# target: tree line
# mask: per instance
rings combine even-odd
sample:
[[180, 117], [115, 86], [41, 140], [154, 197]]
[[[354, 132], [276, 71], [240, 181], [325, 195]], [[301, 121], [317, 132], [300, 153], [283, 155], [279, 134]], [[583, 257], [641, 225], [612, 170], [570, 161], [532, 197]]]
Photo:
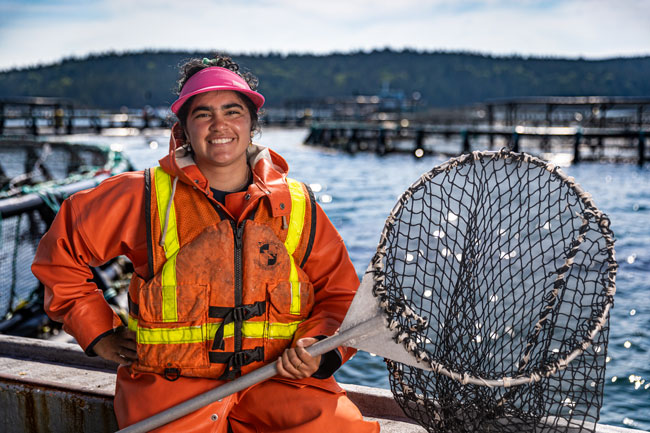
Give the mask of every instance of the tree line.
[[[495, 98], [533, 96], [650, 96], [650, 56], [602, 59], [598, 60], [512, 56], [497, 56], [474, 53], [383, 49], [364, 52], [334, 53], [325, 55], [305, 54], [230, 54], [242, 67], [258, 76], [260, 82], [259, 89], [265, 96], [269, 107], [280, 107], [291, 100], [377, 94], [384, 85], [408, 95], [418, 92], [423, 107], [459, 107]], [[172, 51], [141, 51], [137, 52], [95, 54], [80, 58], [65, 58], [57, 63], [0, 71], [0, 97], [29, 96], [69, 97], [80, 107], [115, 109], [120, 107], [167, 106], [174, 100], [178, 66], [190, 57], [212, 57], [210, 52]]]

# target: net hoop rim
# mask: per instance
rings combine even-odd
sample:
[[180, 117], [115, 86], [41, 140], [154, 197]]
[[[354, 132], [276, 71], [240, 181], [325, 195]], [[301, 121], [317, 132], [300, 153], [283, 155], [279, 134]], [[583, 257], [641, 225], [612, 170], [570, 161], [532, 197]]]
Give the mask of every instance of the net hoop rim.
[[[371, 262], [374, 283], [373, 288], [373, 295], [379, 298], [379, 305], [388, 321], [390, 330], [394, 331], [394, 340], [403, 344], [404, 348], [420, 362], [424, 363], [428, 369], [444, 375], [463, 384], [469, 384], [493, 387], [507, 387], [535, 383], [564, 369], [575, 359], [591, 346], [594, 339], [607, 323], [609, 311], [613, 306], [613, 298], [616, 291], [615, 279], [617, 268], [614, 249], [614, 236], [610, 228], [609, 218], [596, 206], [591, 195], [578, 184], [573, 177], [567, 175], [557, 166], [529, 154], [516, 152], [504, 148], [498, 151], [476, 151], [451, 158], [420, 176], [399, 198], [387, 219], [375, 254]], [[598, 222], [600, 232], [605, 240], [609, 265], [607, 269], [607, 288], [606, 293], [608, 300], [593, 326], [585, 333], [587, 337], [577, 343], [568, 355], [548, 365], [544, 373], [534, 372], [528, 375], [490, 379], [453, 371], [434, 360], [430, 360], [424, 351], [416, 351], [416, 344], [412, 342], [400, 323], [389, 318], [395, 312], [390, 310], [391, 306], [384, 294], [383, 259], [385, 255], [388, 235], [392, 228], [397, 214], [419, 188], [439, 174], [474, 161], [486, 158], [491, 160], [496, 158], [530, 164], [546, 170], [574, 191], [585, 207], [584, 211], [591, 213]], [[418, 316], [406, 306], [402, 313], [410, 316], [422, 323], [426, 320]]]

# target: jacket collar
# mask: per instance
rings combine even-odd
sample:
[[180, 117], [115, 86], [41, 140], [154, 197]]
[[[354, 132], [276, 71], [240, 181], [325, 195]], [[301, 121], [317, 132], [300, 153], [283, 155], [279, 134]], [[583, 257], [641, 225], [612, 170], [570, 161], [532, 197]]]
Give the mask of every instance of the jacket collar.
[[[253, 173], [253, 184], [249, 189], [252, 195], [251, 202], [263, 196], [267, 197], [271, 206], [271, 212], [274, 217], [289, 215], [291, 199], [286, 179], [289, 169], [285, 160], [278, 154], [266, 147], [254, 144], [247, 149], [247, 158]], [[195, 163], [192, 156], [182, 147], [185, 143], [184, 134], [178, 122], [172, 128], [169, 147], [169, 153], [159, 161], [161, 167], [172, 176], [178, 176], [180, 181], [186, 184], [194, 186], [208, 195], [209, 187], [208, 182]]]

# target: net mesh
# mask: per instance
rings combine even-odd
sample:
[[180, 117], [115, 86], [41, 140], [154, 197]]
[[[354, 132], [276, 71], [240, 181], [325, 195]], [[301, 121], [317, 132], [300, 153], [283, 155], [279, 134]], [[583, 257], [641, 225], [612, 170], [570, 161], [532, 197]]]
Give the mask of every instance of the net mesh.
[[400, 343], [432, 370], [424, 370], [387, 360], [392, 391], [405, 413], [432, 432], [521, 431], [594, 431], [602, 401], [608, 331], [608, 313], [613, 301], [616, 264], [608, 218], [597, 209], [588, 194], [556, 168], [530, 156], [506, 151], [475, 153], [453, 159], [427, 173], [403, 195], [386, 224], [375, 260], [375, 290]]
[[0, 145], [0, 198], [18, 195], [34, 191], [29, 188], [33, 186], [38, 189], [48, 182], [54, 186], [93, 176], [98, 170], [113, 171], [122, 171], [121, 165], [128, 164], [119, 152], [114, 152], [106, 147], [93, 145], [75, 144], [60, 142], [28, 141], [24, 140], [2, 139]]
[[35, 209], [1, 220], [0, 224], [2, 244], [0, 251], [0, 296], [0, 319], [7, 317], [11, 313], [31, 303], [40, 301], [39, 281], [31, 274], [31, 266], [39, 240], [48, 228], [39, 210]]
[[60, 203], [70, 194], [89, 186], [82, 182], [102, 173], [118, 173], [131, 168], [129, 161], [120, 154], [105, 146], [9, 139], [0, 139], [0, 238], [2, 242], [0, 251], [0, 333], [26, 333], [38, 335], [42, 316], [43, 294], [42, 286], [31, 272], [31, 265], [39, 242], [51, 223], [59, 208]]

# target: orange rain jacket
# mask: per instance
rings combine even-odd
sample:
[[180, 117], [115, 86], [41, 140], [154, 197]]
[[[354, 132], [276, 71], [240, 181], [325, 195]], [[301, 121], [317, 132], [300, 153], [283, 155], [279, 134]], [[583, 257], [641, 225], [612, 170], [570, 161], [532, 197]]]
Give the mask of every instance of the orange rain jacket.
[[[108, 179], [93, 189], [80, 192], [65, 200], [55, 220], [39, 245], [32, 268], [34, 274], [45, 286], [45, 310], [52, 319], [63, 322], [65, 331], [72, 335], [89, 355], [94, 355], [92, 346], [123, 323], [106, 302], [101, 291], [90, 281], [93, 276], [88, 266], [99, 266], [115, 256], [124, 255], [132, 261], [137, 275], [146, 280], [151, 278], [148, 270], [144, 175], [141, 171], [121, 174]], [[314, 242], [311, 253], [302, 268], [312, 284], [314, 292], [313, 305], [310, 315], [297, 327], [292, 344], [302, 337], [328, 336], [335, 333], [343, 319], [358, 286], [359, 282], [340, 235], [317, 204]], [[270, 149], [255, 145], [249, 151], [249, 162], [253, 161], [253, 182], [245, 192], [227, 195], [225, 210], [239, 223], [253, 210], [265, 202], [273, 218], [289, 217], [291, 208], [281, 203], [292, 203], [285, 179], [289, 169], [285, 161]], [[155, 395], [133, 395], [134, 399], [150, 402], [142, 414], [130, 413], [127, 417], [120, 411], [135, 410], [126, 401], [116, 405], [116, 414], [121, 426], [168, 407], [175, 396], [159, 395], [160, 387], [154, 384], [168, 381], [158, 374], [142, 374], [133, 372], [127, 367], [120, 367], [117, 386], [128, 399], [146, 383], [146, 389], [157, 390]], [[176, 152], [183, 142], [173, 137], [179, 133], [176, 126], [171, 138], [169, 155], [160, 160], [160, 166], [170, 175], [179, 177], [179, 182], [195, 187], [209, 200], [215, 202], [206, 179], [195, 164], [179, 165]], [[185, 395], [193, 395], [213, 386], [214, 379], [182, 380]], [[308, 378], [296, 382], [301, 387], [309, 385], [335, 392], [342, 390], [331, 377], [324, 379]], [[338, 348], [343, 363], [355, 353], [349, 348]]]

